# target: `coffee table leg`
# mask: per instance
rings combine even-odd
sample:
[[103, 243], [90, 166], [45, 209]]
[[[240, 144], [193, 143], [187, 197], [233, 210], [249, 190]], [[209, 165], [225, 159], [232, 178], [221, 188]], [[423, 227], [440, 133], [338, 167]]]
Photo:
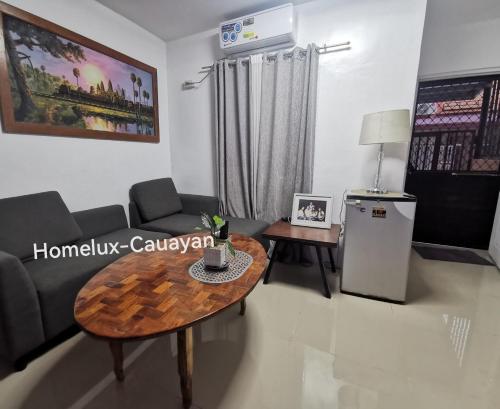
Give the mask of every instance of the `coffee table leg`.
[[192, 399], [192, 382], [193, 360], [193, 339], [192, 328], [190, 327], [177, 332], [178, 362], [178, 370], [180, 377], [181, 389], [183, 405], [183, 409], [188, 409], [191, 407]]
[[281, 243], [280, 241], [276, 241], [271, 258], [271, 259], [268, 265], [265, 276], [263, 281], [264, 285], [268, 283], [272, 268], [273, 265], [278, 253], [279, 247]]
[[242, 316], [245, 314], [246, 310], [246, 298], [245, 298], [240, 301], [240, 310], [239, 314]]
[[331, 247], [328, 247], [328, 251], [331, 267], [331, 271], [335, 273], [336, 271], [335, 263]]
[[109, 346], [113, 357], [114, 365], [114, 371], [116, 379], [120, 382], [124, 380], [123, 361], [123, 345], [121, 341], [116, 341], [114, 340], [109, 342]]
[[325, 296], [328, 298], [331, 298], [331, 292], [329, 287], [324, 269], [321, 251], [321, 249], [319, 246], [315, 246], [319, 264], [320, 266], [321, 275], [325, 292]]

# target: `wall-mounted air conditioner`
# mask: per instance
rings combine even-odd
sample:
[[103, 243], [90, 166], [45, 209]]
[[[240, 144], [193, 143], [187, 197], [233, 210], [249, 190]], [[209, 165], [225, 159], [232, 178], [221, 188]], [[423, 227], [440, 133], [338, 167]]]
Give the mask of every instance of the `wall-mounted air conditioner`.
[[262, 48], [269, 48], [277, 46], [285, 47], [294, 45], [296, 40], [296, 19], [293, 4], [289, 3], [280, 6], [220, 23], [219, 28], [219, 33], [220, 47], [227, 54], [236, 54]]

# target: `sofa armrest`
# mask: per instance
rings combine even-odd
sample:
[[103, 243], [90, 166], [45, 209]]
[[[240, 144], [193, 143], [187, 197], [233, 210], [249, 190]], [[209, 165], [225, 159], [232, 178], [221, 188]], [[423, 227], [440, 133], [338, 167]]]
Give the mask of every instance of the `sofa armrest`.
[[118, 230], [125, 228], [128, 228], [128, 224], [125, 212], [123, 206], [119, 205], [113, 205], [76, 212], [72, 214], [83, 232], [83, 236], [80, 241], [84, 241]]
[[130, 227], [135, 228], [139, 227], [143, 222], [137, 205], [134, 201], [130, 201], [129, 204]]
[[0, 351], [9, 361], [13, 362], [43, 343], [45, 340], [40, 307], [36, 290], [29, 274], [18, 257], [0, 250]]
[[189, 194], [179, 194], [183, 208], [182, 212], [187, 214], [198, 215], [202, 212], [206, 212], [210, 215], [214, 215], [219, 213], [219, 198], [212, 196], [208, 196]]

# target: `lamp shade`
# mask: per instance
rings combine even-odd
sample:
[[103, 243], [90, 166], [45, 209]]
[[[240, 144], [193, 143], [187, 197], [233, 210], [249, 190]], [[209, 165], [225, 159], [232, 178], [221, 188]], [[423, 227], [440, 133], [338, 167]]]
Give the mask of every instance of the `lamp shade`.
[[411, 134], [410, 123], [410, 112], [406, 109], [400, 110], [393, 110], [367, 114], [363, 117], [362, 128], [359, 143], [361, 145], [370, 144], [393, 143], [400, 143], [409, 142]]

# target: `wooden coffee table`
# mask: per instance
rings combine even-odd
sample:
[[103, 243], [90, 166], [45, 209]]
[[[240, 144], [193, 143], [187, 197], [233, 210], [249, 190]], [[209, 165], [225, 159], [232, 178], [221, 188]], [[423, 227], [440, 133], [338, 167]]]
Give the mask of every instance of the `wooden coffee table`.
[[[179, 251], [174, 251], [131, 253], [114, 262], [95, 275], [80, 291], [75, 302], [74, 314], [77, 322], [85, 332], [95, 337], [108, 341], [113, 356], [115, 377], [120, 381], [124, 380], [122, 342], [155, 337], [176, 332], [178, 349], [178, 369], [184, 408], [190, 408], [192, 399], [193, 344], [192, 326], [217, 314], [236, 303], [240, 303], [240, 315], [245, 314], [245, 298], [257, 284], [266, 266], [267, 256], [261, 244], [252, 238], [232, 233], [231, 237], [235, 249], [246, 252], [253, 257], [253, 262], [245, 273], [237, 280], [221, 284], [206, 284], [193, 279], [188, 272], [188, 268], [202, 257], [203, 250], [190, 248], [184, 255]], [[203, 236], [203, 234], [181, 236]]]
[[268, 283], [273, 265], [275, 261], [279, 248], [286, 242], [294, 242], [314, 246], [317, 254], [325, 296], [331, 299], [331, 292], [326, 278], [321, 251], [321, 247], [327, 247], [331, 265], [331, 270], [335, 273], [335, 263], [331, 248], [338, 248], [338, 244], [341, 226], [334, 223], [330, 229], [325, 229], [297, 226], [292, 225], [286, 221], [279, 220], [264, 231], [263, 236], [271, 240], [276, 241], [275, 247], [264, 279], [264, 284]]

